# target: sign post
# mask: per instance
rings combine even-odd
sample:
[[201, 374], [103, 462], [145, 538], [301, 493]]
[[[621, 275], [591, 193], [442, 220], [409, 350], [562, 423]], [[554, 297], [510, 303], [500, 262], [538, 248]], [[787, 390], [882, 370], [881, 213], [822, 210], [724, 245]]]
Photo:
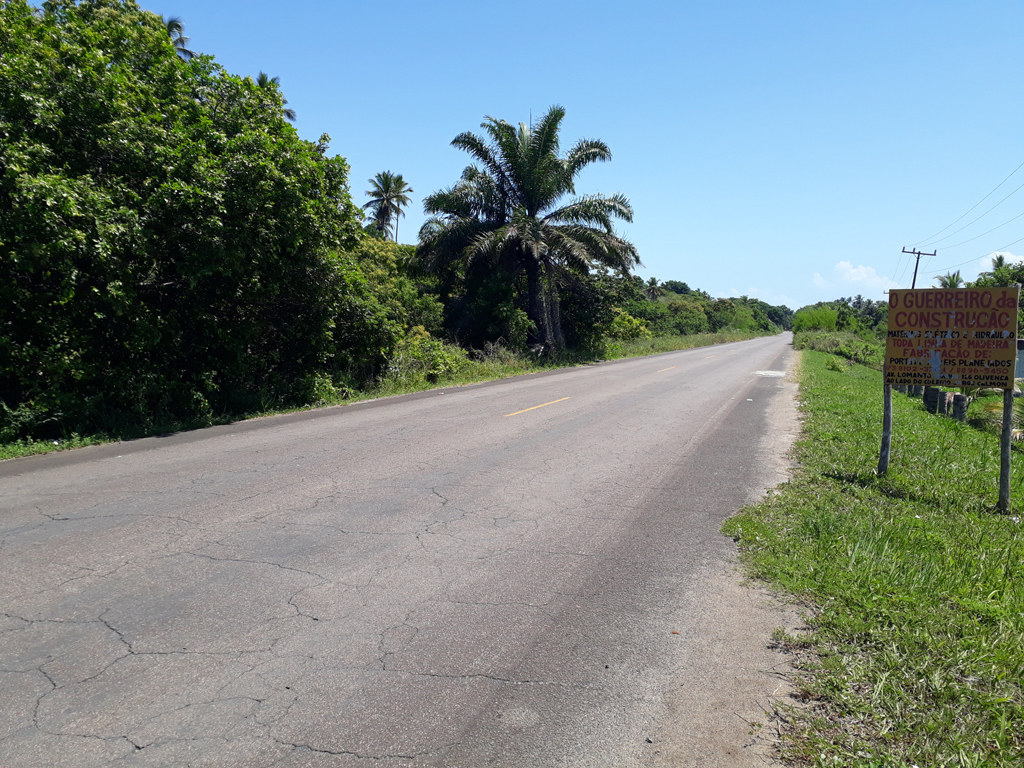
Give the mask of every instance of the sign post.
[[1017, 325], [1020, 285], [1010, 287], [890, 290], [888, 328], [884, 370], [885, 385], [898, 385], [999, 388], [1004, 390], [1003, 432], [998, 510], [1009, 512], [1010, 437], [1012, 426], [1013, 391], [1018, 329]]

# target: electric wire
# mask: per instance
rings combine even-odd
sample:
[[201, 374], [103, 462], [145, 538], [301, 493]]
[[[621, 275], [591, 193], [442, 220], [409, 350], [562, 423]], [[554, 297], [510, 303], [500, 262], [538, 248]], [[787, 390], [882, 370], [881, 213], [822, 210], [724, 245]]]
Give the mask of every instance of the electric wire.
[[908, 255], [907, 263], [904, 267], [903, 271], [900, 275], [900, 278], [898, 282], [899, 286], [903, 284], [903, 280], [910, 266], [911, 260]]
[[1024, 188], [1024, 183], [1016, 188], [1009, 194], [989, 209], [987, 211], [958, 229], [950, 233], [944, 237], [927, 244], [929, 245], [936, 245], [958, 233], [975, 223], [985, 216], [1022, 188]]
[[948, 246], [945, 246], [945, 250], [958, 247], [959, 246], [980, 238], [1010, 223], [1015, 220], [1024, 216], [1024, 211], [1022, 213], [1003, 223], [985, 232], [956, 244]]
[[896, 274], [898, 272], [900, 264], [902, 263], [902, 257], [906, 254], [901, 253], [896, 265], [895, 265], [892, 276], [889, 281], [890, 284], [897, 284], [895, 280]]
[[937, 232], [910, 246], [915, 247], [941, 234], [964, 218], [980, 205], [993, 194], [1020, 169], [1024, 166], [1024, 161], [985, 196], [958, 218]]
[[952, 269], [968, 264], [986, 256], [999, 253], [1008, 248], [1020, 242], [1024, 241], [1024, 237], [1020, 238], [1001, 247], [980, 256], [976, 256], [961, 263], [952, 265], [948, 267], [937, 270], [933, 272], [926, 272], [922, 274], [938, 274], [943, 272], [947, 272]]

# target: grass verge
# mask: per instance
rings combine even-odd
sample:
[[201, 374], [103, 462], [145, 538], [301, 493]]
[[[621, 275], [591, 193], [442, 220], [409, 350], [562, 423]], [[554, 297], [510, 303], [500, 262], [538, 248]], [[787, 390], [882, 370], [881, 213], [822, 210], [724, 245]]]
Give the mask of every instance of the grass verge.
[[[201, 422], [166, 422], [142, 428], [128, 425], [86, 436], [73, 434], [57, 439], [38, 440], [24, 439], [0, 444], [0, 460], [16, 458], [93, 445], [197, 429], [214, 425], [326, 406], [339, 405], [439, 388], [460, 386], [593, 362], [593, 358], [568, 355], [559, 358], [541, 359], [519, 354], [496, 346], [468, 357], [457, 348], [445, 345], [450, 353], [448, 362], [439, 374], [420, 359], [395, 365], [371, 387], [363, 390], [335, 390], [324, 392], [317, 402], [304, 408], [276, 408], [269, 404], [258, 411], [242, 415], [213, 417]], [[633, 357], [749, 339], [764, 335], [742, 331], [729, 331], [720, 333], [657, 337], [640, 341], [611, 344], [605, 360]]]
[[862, 366], [828, 367], [829, 355], [805, 351], [800, 375], [804, 433], [794, 449], [801, 466], [792, 480], [726, 522], [723, 530], [737, 540], [750, 573], [792, 593], [810, 606], [807, 636], [778, 639], [797, 654], [802, 699], [809, 705], [780, 712], [784, 723], [784, 756], [798, 766], [894, 766], [1024, 766], [1024, 534], [1019, 516], [1024, 499], [1024, 453], [1014, 447], [1012, 493], [1015, 517], [994, 514], [999, 468], [997, 435], [924, 411], [921, 402], [894, 393], [893, 455], [887, 476], [874, 476], [880, 439], [882, 374]]
[[837, 355], [881, 371], [884, 360], [885, 346], [885, 339], [871, 338], [864, 338], [848, 331], [802, 331], [794, 334], [794, 347], [799, 350], [806, 349]]

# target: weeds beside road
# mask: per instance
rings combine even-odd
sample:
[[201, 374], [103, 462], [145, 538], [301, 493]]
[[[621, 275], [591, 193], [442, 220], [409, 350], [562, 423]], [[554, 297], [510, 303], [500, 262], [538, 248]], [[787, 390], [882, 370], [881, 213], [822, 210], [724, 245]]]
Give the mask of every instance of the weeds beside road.
[[723, 530], [737, 539], [753, 575], [786, 590], [809, 605], [808, 635], [776, 638], [798, 657], [802, 705], [785, 714], [783, 754], [798, 765], [886, 767], [895, 766], [1018, 766], [1024, 764], [1024, 530], [1024, 454], [1015, 447], [1012, 486], [1013, 516], [995, 515], [999, 461], [997, 435], [924, 411], [921, 401], [894, 394], [893, 454], [887, 476], [874, 476], [880, 437], [882, 374], [860, 365], [827, 367], [830, 355], [804, 351], [801, 387], [804, 433], [795, 450], [801, 469], [763, 502], [730, 519]]

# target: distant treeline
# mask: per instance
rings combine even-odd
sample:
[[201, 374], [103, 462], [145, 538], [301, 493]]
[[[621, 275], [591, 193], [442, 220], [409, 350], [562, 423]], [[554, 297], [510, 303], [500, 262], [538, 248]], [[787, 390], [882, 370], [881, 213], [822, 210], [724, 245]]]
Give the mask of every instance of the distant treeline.
[[795, 332], [814, 330], [821, 331], [847, 331], [866, 338], [875, 337], [884, 337], [888, 320], [888, 303], [884, 301], [878, 302], [858, 296], [817, 303], [800, 308], [793, 317], [792, 327]]

